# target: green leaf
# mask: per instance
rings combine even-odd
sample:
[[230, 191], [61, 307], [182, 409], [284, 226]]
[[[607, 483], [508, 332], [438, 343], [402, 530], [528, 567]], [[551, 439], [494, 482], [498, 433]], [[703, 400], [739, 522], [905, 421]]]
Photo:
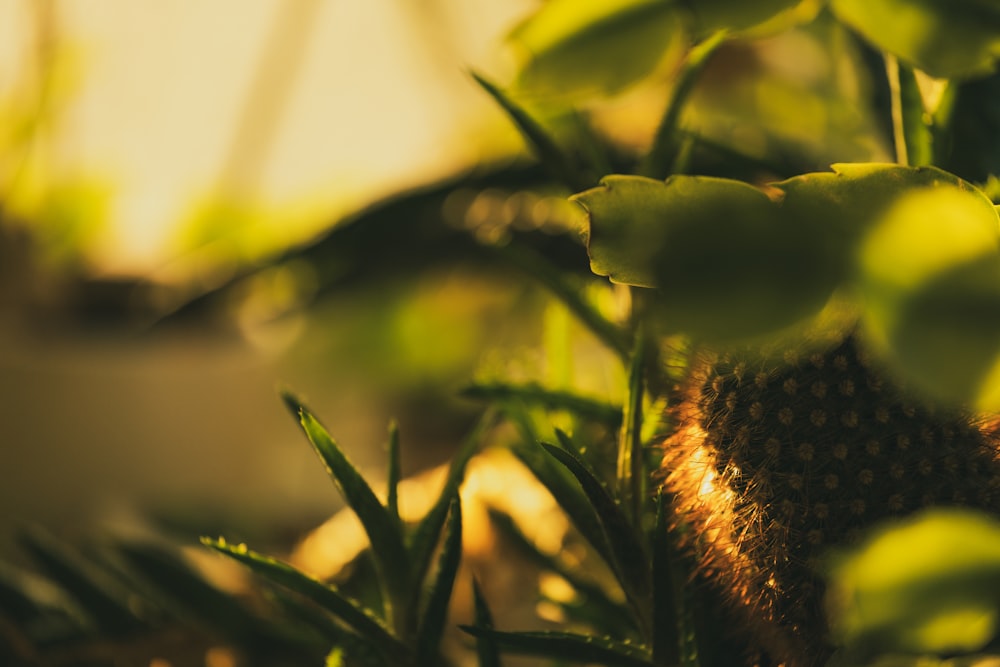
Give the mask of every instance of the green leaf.
[[[489, 636], [476, 637], [476, 649], [478, 660], [478, 667], [501, 667], [499, 652], [496, 643]], [[482, 593], [478, 580], [472, 579], [476, 627], [490, 629], [494, 627], [492, 615], [487, 602]]]
[[646, 287], [659, 286], [655, 299], [666, 332], [685, 332], [705, 339], [727, 341], [772, 332], [816, 314], [826, 304], [843, 275], [845, 259], [828, 241], [832, 231], [808, 218], [791, 218], [761, 191], [743, 182], [719, 178], [675, 175], [664, 182], [640, 177], [610, 176], [602, 179], [601, 186], [573, 197], [586, 208], [590, 221], [588, 245], [592, 270], [617, 282]]
[[945, 185], [914, 190], [903, 196], [880, 217], [862, 246], [860, 283], [865, 302], [863, 323], [869, 340], [903, 379], [935, 398], [972, 405], [984, 411], [1000, 408], [1000, 220], [993, 205], [983, 194], [969, 187]]
[[891, 53], [934, 76], [945, 78], [970, 77], [991, 73], [1000, 54], [1000, 6], [994, 0], [832, 0], [831, 6], [837, 17], [860, 33], [878, 48]]
[[901, 522], [889, 524], [874, 533], [857, 548], [842, 554], [830, 563], [828, 604], [832, 631], [838, 642], [857, 649], [866, 648], [880, 652], [943, 653], [967, 653], [982, 648], [997, 631], [1000, 594], [1000, 523], [976, 511], [951, 508], [937, 508]]
[[312, 601], [340, 619], [355, 630], [380, 652], [390, 657], [399, 657], [406, 654], [406, 648], [392, 633], [378, 616], [340, 593], [334, 586], [326, 584], [289, 565], [247, 549], [245, 545], [232, 545], [221, 539], [202, 538], [202, 544], [242, 563], [266, 579], [295, 592]]
[[418, 635], [417, 656], [419, 665], [431, 665], [437, 662], [440, 643], [444, 632], [450, 600], [462, 553], [462, 522], [460, 497], [456, 494], [451, 498], [448, 524], [440, 557], [436, 576], [430, 591], [426, 606], [423, 611], [423, 618]]
[[649, 660], [649, 651], [644, 647], [635, 643], [621, 642], [609, 638], [558, 632], [503, 632], [488, 628], [463, 625], [459, 627], [465, 632], [477, 638], [488, 637], [508, 652], [549, 658], [557, 660], [603, 665], [607, 667], [655, 667]]
[[110, 573], [71, 547], [38, 528], [26, 530], [20, 537], [22, 545], [48, 576], [76, 601], [102, 632], [110, 636], [127, 636], [141, 631], [147, 625], [133, 608], [136, 601], [120, 580], [115, 579]]
[[281, 395], [292, 412], [298, 415], [302, 428], [323, 462], [346, 502], [359, 518], [371, 543], [373, 556], [388, 594], [386, 601], [391, 615], [391, 607], [404, 597], [408, 584], [408, 563], [399, 557], [405, 553], [403, 539], [398, 526], [360, 473], [351, 463], [326, 430], [305, 406], [289, 393], [285, 392]]
[[640, 623], [648, 623], [648, 604], [650, 592], [650, 572], [648, 555], [633, 526], [611, 496], [582, 460], [573, 453], [557, 446], [542, 443], [543, 448], [569, 470], [580, 484], [599, 519], [607, 543], [610, 547], [611, 558], [609, 562], [622, 585]]
[[514, 384], [495, 382], [469, 385], [461, 390], [461, 395], [468, 398], [495, 401], [519, 400], [527, 405], [536, 405], [553, 410], [567, 410], [581, 417], [593, 419], [603, 423], [614, 430], [620, 426], [622, 418], [622, 410], [619, 406], [568, 391], [551, 390], [534, 383], [524, 384]]
[[662, 0], [551, 0], [511, 32], [508, 41], [518, 61], [517, 87], [540, 96], [577, 98], [616, 93], [656, 70], [658, 66], [666, 67], [681, 56], [685, 42], [683, 15], [676, 4]]

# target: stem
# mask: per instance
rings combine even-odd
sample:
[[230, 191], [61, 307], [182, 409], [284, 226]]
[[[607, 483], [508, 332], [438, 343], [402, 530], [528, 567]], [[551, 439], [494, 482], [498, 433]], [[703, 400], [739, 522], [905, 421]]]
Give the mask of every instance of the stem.
[[890, 92], [891, 112], [896, 160], [898, 164], [910, 166], [921, 166], [931, 164], [934, 162], [932, 129], [928, 124], [922, 95], [913, 69], [899, 62], [897, 58], [890, 54], [885, 54], [886, 73]]
[[618, 451], [617, 470], [619, 498], [622, 507], [636, 529], [641, 529], [646, 489], [646, 476], [644, 456], [641, 439], [645, 378], [645, 370], [649, 345], [643, 328], [638, 326], [629, 371], [629, 391], [624, 411]]
[[885, 54], [885, 65], [890, 94], [891, 114], [893, 133], [893, 139], [896, 162], [904, 166], [909, 164], [905, 127], [903, 116], [902, 103], [899, 76], [899, 64], [897, 58], [890, 54]]
[[676, 137], [681, 114], [701, 73], [713, 54], [724, 41], [727, 35], [727, 30], [719, 30], [690, 49], [678, 75], [677, 79], [654, 139], [653, 144], [640, 169], [640, 175], [656, 178], [664, 178], [668, 175], [676, 150]]

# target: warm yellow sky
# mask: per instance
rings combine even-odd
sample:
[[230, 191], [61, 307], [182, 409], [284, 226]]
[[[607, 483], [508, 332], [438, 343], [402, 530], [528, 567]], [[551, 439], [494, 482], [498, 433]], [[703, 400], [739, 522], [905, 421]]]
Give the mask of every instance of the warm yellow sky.
[[484, 131], [500, 118], [464, 73], [470, 65], [492, 73], [502, 68], [500, 36], [534, 4], [529, 0], [375, 0], [363, 3], [328, 0], [239, 0], [144, 2], [121, 0], [54, 1], [0, 0], [0, 32], [8, 33], [0, 52], [0, 95], [23, 79], [38, 9], [50, 4], [56, 36], [71, 58], [73, 76], [52, 130], [39, 149], [46, 173], [57, 179], [87, 174], [111, 185], [110, 223], [88, 251], [104, 270], [143, 273], [170, 258], [175, 225], [215, 191], [246, 199], [249, 204], [288, 211], [287, 219], [272, 221], [293, 237], [307, 236], [323, 222], [401, 184], [424, 181], [479, 158], [499, 142], [510, 146], [514, 133]]

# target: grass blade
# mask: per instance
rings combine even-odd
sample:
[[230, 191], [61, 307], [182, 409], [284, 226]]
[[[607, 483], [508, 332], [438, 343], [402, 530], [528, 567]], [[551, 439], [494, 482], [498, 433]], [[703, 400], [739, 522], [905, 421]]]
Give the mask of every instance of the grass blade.
[[620, 501], [627, 517], [633, 526], [641, 526], [646, 497], [646, 473], [641, 437], [643, 418], [643, 407], [645, 388], [645, 372], [650, 347], [642, 327], [640, 327], [634, 346], [634, 352], [629, 364], [629, 376], [628, 397], [625, 407], [618, 449], [617, 474], [617, 488]]
[[264, 578], [299, 594], [325, 609], [355, 630], [371, 644], [392, 658], [406, 655], [406, 648], [392, 633], [378, 616], [343, 595], [334, 587], [324, 583], [287, 564], [252, 551], [241, 545], [232, 545], [222, 540], [203, 538], [202, 544], [242, 563]]
[[359, 518], [369, 539], [381, 580], [386, 587], [385, 596], [387, 617], [392, 618], [393, 607], [405, 599], [408, 589], [408, 564], [400, 556], [405, 553], [403, 539], [398, 526], [393, 520], [390, 513], [381, 503], [365, 479], [349, 460], [327, 431], [306, 407], [288, 392], [283, 392], [282, 397], [291, 411], [298, 416], [302, 428], [347, 503]]
[[622, 421], [622, 408], [618, 406], [568, 391], [551, 390], [534, 383], [524, 384], [513, 384], [498, 382], [471, 384], [460, 391], [461, 395], [471, 399], [495, 401], [519, 400], [528, 405], [536, 405], [553, 410], [567, 410], [580, 417], [593, 419], [602, 423], [613, 429], [618, 429]]
[[602, 665], [608, 667], [655, 667], [650, 661], [648, 649], [633, 643], [620, 642], [609, 638], [558, 632], [505, 632], [483, 627], [463, 625], [459, 627], [465, 632], [477, 638], [488, 638], [495, 642], [507, 652], [550, 658], [556, 660]]
[[454, 494], [450, 503], [449, 519], [436, 577], [423, 612], [423, 620], [418, 635], [417, 656], [419, 665], [432, 665], [438, 662], [439, 647], [446, 623], [449, 604], [462, 553], [462, 524], [461, 505], [458, 495]]
[[[495, 641], [486, 636], [476, 637], [476, 649], [478, 660], [478, 667], [501, 667], [498, 647]], [[487, 602], [482, 593], [478, 580], [472, 579], [476, 627], [492, 630], [494, 627], [492, 615]]]
[[563, 184], [573, 193], [593, 186], [593, 180], [582, 173], [545, 129], [520, 106], [511, 99], [496, 85], [475, 72], [470, 72], [471, 76], [482, 89], [493, 98], [508, 116], [522, 135], [529, 147], [554, 178]]
[[628, 519], [601, 483], [577, 455], [558, 446], [542, 443], [542, 448], [567, 468], [580, 484], [599, 520], [611, 552], [610, 563], [620, 581], [642, 627], [648, 628], [649, 586], [649, 567], [645, 549]]

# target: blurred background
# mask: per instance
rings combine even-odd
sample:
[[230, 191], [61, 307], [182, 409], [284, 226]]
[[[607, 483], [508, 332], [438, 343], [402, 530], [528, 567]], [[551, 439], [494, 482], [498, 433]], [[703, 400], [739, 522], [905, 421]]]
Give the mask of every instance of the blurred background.
[[[531, 3], [487, 0], [349, 3], [322, 0], [141, 3], [1, 0], [0, 19], [0, 552], [10, 551], [13, 533], [23, 522], [39, 522], [70, 537], [100, 524], [149, 516], [193, 530], [299, 533], [335, 509], [340, 499], [275, 392], [282, 385], [303, 395], [362, 467], [381, 467], [389, 417], [399, 418], [405, 444], [424, 455], [406, 460], [409, 471], [441, 461], [478, 407], [454, 396], [482, 359], [484, 336], [502, 345], [529, 343], [535, 333], [519, 330], [506, 313], [534, 297], [521, 286], [444, 264], [432, 272], [419, 260], [392, 272], [365, 268], [378, 247], [390, 255], [414, 251], [385, 224], [369, 238], [349, 240], [329, 261], [295, 256], [335, 226], [394, 194], [474, 173], [484, 165], [517, 171], [518, 137], [466, 73], [469, 67], [497, 70], [500, 37]], [[354, 286], [319, 298], [316, 292], [336, 275]], [[206, 306], [189, 307], [199, 296], [234, 285]], [[503, 206], [505, 195], [496, 192], [477, 206]], [[475, 194], [455, 208], [459, 227]], [[419, 420], [410, 419], [415, 402], [425, 405]]]

